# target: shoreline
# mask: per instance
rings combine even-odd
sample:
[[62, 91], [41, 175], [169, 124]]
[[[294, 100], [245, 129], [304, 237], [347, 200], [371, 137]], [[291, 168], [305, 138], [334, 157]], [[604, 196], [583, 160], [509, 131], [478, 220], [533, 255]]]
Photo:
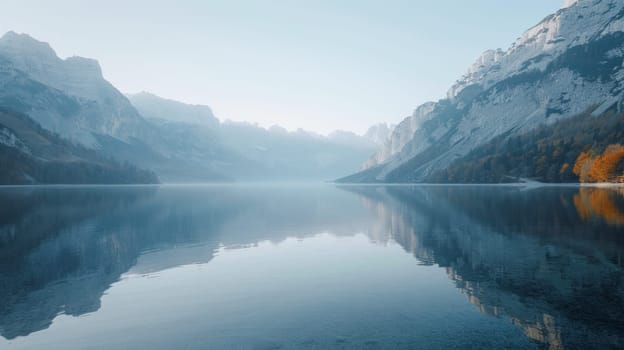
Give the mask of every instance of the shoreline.
[[281, 187], [329, 185], [339, 187], [521, 187], [540, 188], [545, 187], [578, 188], [586, 187], [595, 188], [624, 188], [624, 183], [546, 183], [535, 181], [518, 182], [508, 183], [347, 183], [315, 181], [305, 182], [213, 182], [179, 183], [139, 184], [24, 184], [6, 184], [0, 185], [0, 189], [23, 188], [96, 188], [101, 187], [105, 188], [126, 187], [191, 187], [199, 186], [220, 187], [253, 186]]

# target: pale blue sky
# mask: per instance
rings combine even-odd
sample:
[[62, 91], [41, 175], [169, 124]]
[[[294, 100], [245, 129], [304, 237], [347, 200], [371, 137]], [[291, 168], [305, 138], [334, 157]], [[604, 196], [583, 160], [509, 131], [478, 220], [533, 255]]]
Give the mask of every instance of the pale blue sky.
[[186, 102], [210, 105], [219, 118], [256, 122], [264, 126], [279, 124], [289, 129], [303, 128], [324, 133], [337, 128], [362, 132], [370, 125], [382, 121], [397, 123], [421, 103], [442, 98], [452, 83], [463, 74], [482, 51], [491, 48], [506, 48], [525, 30], [559, 8], [562, 0], [509, 0], [351, 1], [286, 1], [282, 0], [214, 1], [103, 0], [99, 1], [69, 0], [1, 0], [0, 5], [0, 31], [24, 32], [51, 44], [62, 58], [76, 54], [100, 60], [106, 78], [124, 92], [150, 91], [162, 96]]

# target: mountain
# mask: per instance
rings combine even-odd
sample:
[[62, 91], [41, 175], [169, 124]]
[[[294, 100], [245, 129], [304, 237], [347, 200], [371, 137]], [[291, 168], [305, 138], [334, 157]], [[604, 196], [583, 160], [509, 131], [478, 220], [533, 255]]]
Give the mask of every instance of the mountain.
[[[126, 96], [105, 79], [97, 61], [81, 57], [59, 58], [50, 45], [23, 34], [8, 32], [0, 40], [0, 107], [28, 117], [44, 130], [77, 147], [92, 151], [100, 159], [111, 159], [155, 172], [165, 182], [255, 181], [278, 180], [327, 180], [353, 172], [377, 149], [377, 145], [365, 137], [346, 132], [337, 132], [327, 137], [303, 131], [288, 132], [278, 127], [267, 129], [246, 123], [220, 122], [208, 106], [190, 105], [156, 96], [145, 92]], [[13, 135], [7, 134], [3, 138], [9, 143], [14, 142]]]
[[397, 126], [381, 150], [365, 163], [363, 171], [340, 180], [351, 182], [426, 182], [433, 174], [445, 169], [455, 161], [498, 137], [506, 138], [522, 135], [541, 126], [551, 126], [558, 121], [579, 115], [590, 110], [593, 116], [603, 115], [610, 109], [621, 110], [624, 54], [624, 2], [617, 0], [580, 0], [566, 2], [565, 6], [527, 31], [505, 51], [499, 49], [486, 51], [450, 89], [444, 99], [423, 104]]
[[[177, 147], [183, 149], [193, 149], [198, 163], [206, 164], [220, 158], [220, 163], [215, 172], [221, 172], [225, 178], [250, 181], [297, 180], [328, 180], [357, 170], [360, 164], [376, 151], [378, 146], [366, 137], [343, 131], [336, 131], [327, 136], [320, 135], [300, 129], [291, 133], [278, 125], [266, 129], [251, 123], [230, 121], [220, 122], [207, 106], [190, 105], [160, 97], [146, 92], [127, 96], [142, 116], [169, 133], [176, 133], [172, 139], [187, 145]], [[203, 151], [211, 148], [215, 150], [206, 157]]]
[[0, 104], [27, 114], [45, 128], [86, 146], [97, 148], [97, 139], [94, 134], [109, 135], [127, 143], [134, 138], [146, 138], [152, 131], [149, 125], [118, 90], [103, 78], [100, 66], [97, 61], [79, 57], [71, 57], [64, 60], [60, 59], [48, 44], [34, 39], [27, 35], [8, 32], [0, 40]]
[[134, 107], [141, 112], [142, 115], [159, 120], [164, 121], [180, 122], [201, 125], [209, 127], [216, 127], [220, 121], [214, 115], [210, 107], [203, 105], [194, 105], [186, 104], [173, 100], [162, 98], [148, 92], [141, 92], [136, 94], [126, 94], [126, 96]]
[[164, 181], [210, 181], [230, 179], [229, 175], [240, 169], [227, 167], [239, 157], [221, 149], [215, 142], [209, 126], [203, 126], [189, 130], [157, 120], [148, 120], [139, 113], [125, 96], [104, 78], [97, 61], [79, 57], [60, 59], [49, 45], [24, 34], [8, 32], [0, 40], [0, 107], [27, 115], [44, 128], [75, 144], [96, 151], [104, 157], [113, 158], [120, 162], [129, 162], [139, 167], [152, 170]]
[[104, 157], [113, 158], [121, 162], [129, 162], [140, 167], [157, 171], [159, 174], [172, 167], [172, 149], [158, 128], [144, 119], [129, 102], [115, 87], [103, 78], [101, 70], [97, 61], [78, 57], [60, 59], [48, 44], [37, 40], [27, 35], [8, 32], [0, 40], [0, 107], [26, 115], [45, 129], [74, 144], [96, 151]]
[[7, 110], [0, 109], [0, 164], [3, 170], [0, 174], [0, 184], [42, 184], [51, 183], [56, 184], [79, 183], [83, 184], [104, 183], [126, 184], [131, 183], [157, 183], [158, 179], [154, 173], [140, 169], [128, 164], [122, 164], [111, 159], [104, 157], [97, 152], [81, 146], [77, 146], [42, 128], [27, 116]]
[[386, 141], [389, 137], [391, 135], [392, 131], [395, 127], [394, 125], [389, 125], [386, 123], [381, 123], [373, 125], [369, 128], [363, 136], [375, 144], [379, 146], [383, 146]]
[[247, 123], [226, 122], [221, 125], [220, 130], [221, 141], [226, 147], [246, 156], [264, 166], [263, 173], [256, 175], [262, 180], [329, 180], [357, 170], [360, 164], [377, 150], [377, 146], [363, 137], [348, 132], [338, 131], [326, 136], [311, 133], [300, 129], [294, 132], [290, 132], [277, 128], [266, 129]]

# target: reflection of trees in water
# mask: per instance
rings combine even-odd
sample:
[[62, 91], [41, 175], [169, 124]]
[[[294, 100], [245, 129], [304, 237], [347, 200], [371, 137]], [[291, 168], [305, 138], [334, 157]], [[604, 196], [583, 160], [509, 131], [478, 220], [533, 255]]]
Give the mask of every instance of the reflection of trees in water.
[[624, 225], [624, 212], [622, 209], [622, 203], [624, 200], [624, 188], [580, 188], [578, 194], [575, 195], [573, 201], [580, 217], [585, 220], [602, 220], [608, 224], [620, 226]]
[[448, 275], [473, 304], [486, 314], [496, 316], [506, 315], [530, 338], [552, 349], [577, 348], [584, 349], [618, 347], [624, 346], [624, 275], [620, 258], [624, 241], [619, 227], [583, 221], [572, 204], [576, 190], [548, 189], [537, 191], [523, 191], [507, 188], [453, 187], [389, 187], [384, 189], [360, 188], [351, 190], [361, 194], [375, 211], [391, 228], [392, 238], [425, 264], [436, 264], [446, 269]]

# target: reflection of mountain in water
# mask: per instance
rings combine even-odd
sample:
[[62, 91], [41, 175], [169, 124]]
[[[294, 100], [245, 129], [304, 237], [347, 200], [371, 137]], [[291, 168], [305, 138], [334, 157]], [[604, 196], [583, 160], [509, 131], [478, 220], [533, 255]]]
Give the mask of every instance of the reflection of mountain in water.
[[102, 235], [100, 224], [92, 219], [99, 213], [107, 213], [112, 207], [122, 210], [150, 192], [148, 188], [134, 191], [94, 190], [4, 190], [0, 196], [0, 299], [0, 329], [5, 337], [11, 338], [48, 327], [54, 317], [60, 312], [75, 315], [97, 310], [102, 293], [132, 261], [131, 253], [137, 249], [136, 245], [119, 246], [116, 237], [118, 232]]
[[[612, 224], [586, 221], [582, 211], [577, 212], [579, 195], [582, 199], [588, 194], [582, 189], [544, 189], [537, 191], [523, 191], [511, 188], [458, 187], [395, 187], [379, 188], [364, 187], [349, 189], [362, 195], [364, 202], [378, 214], [391, 229], [392, 238], [426, 264], [436, 264], [447, 269], [447, 274], [483, 313], [496, 316], [508, 315], [513, 323], [523, 328], [527, 336], [552, 349], [575, 348], [619, 348], [624, 346], [624, 276], [621, 256], [624, 251], [624, 238], [621, 227], [614, 226], [610, 216], [602, 216]], [[592, 189], [593, 196], [603, 196], [602, 189]], [[602, 210], [593, 205], [592, 213]]]
[[350, 234], [367, 225], [361, 220], [365, 213], [353, 196], [326, 188], [303, 189], [243, 187], [114, 187], [28, 190], [22, 189], [5, 189], [0, 192], [0, 334], [9, 339], [47, 328], [59, 313], [78, 315], [98, 310], [102, 294], [129, 269], [136, 273], [152, 272], [175, 266], [209, 261], [221, 245], [232, 247], [249, 245], [264, 240], [279, 241], [292, 236], [304, 236], [326, 231], [338, 234]]
[[348, 191], [338, 191], [329, 187], [291, 187], [218, 186], [184, 187], [115, 187], [29, 190], [9, 189], [0, 190], [0, 334], [9, 339], [47, 328], [59, 313], [78, 315], [99, 310], [102, 294], [126, 272], [146, 273], [186, 264], [209, 262], [220, 247], [236, 248], [267, 240], [280, 241], [288, 237], [304, 237], [322, 232], [345, 236], [364, 231], [374, 242], [385, 244], [393, 239], [424, 264], [436, 264], [444, 268], [455, 283], [482, 312], [495, 316], [508, 317], [532, 339], [553, 349], [622, 347], [624, 340], [624, 280], [622, 256], [624, 240], [618, 218], [621, 214], [621, 194], [603, 189], [544, 189], [533, 191], [498, 187], [347, 187]]

